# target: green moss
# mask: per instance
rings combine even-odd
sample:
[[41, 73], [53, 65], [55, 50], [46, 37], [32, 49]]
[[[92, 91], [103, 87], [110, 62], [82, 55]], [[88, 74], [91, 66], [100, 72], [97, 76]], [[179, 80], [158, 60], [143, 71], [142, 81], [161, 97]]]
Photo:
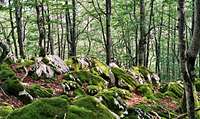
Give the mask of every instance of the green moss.
[[15, 79], [11, 80], [13, 79], [8, 79], [10, 80], [7, 80], [3, 83], [2, 88], [7, 92], [12, 95], [18, 96], [18, 94], [19, 92], [24, 90], [24, 89], [23, 85], [18, 81], [20, 80]]
[[19, 68], [24, 67], [28, 67], [34, 64], [36, 62], [33, 60], [24, 60], [16, 67]]
[[97, 98], [89, 96], [85, 96], [87, 97], [83, 97], [78, 99], [73, 103], [75, 104], [71, 106], [70, 105], [69, 110], [67, 114], [67, 119], [116, 119], [116, 117], [112, 114], [110, 110], [102, 104], [101, 104]]
[[88, 71], [83, 71], [81, 70], [77, 72], [72, 72], [67, 74], [65, 77], [66, 80], [71, 80], [75, 81], [74, 80], [78, 83], [80, 84], [78, 85], [84, 85], [82, 84], [87, 83], [89, 85], [95, 85], [99, 87], [99, 89], [104, 89], [106, 85], [105, 82], [105, 80], [99, 76], [97, 75], [95, 75], [91, 73]]
[[182, 97], [184, 93], [184, 89], [181, 83], [179, 82], [169, 82], [169, 83], [164, 85], [163, 87], [162, 85], [161, 92], [164, 93], [166, 94], [164, 95], [170, 96], [176, 98], [182, 98]]
[[13, 112], [9, 114], [7, 119], [63, 119], [64, 116], [67, 111], [68, 103], [69, 102], [65, 99], [60, 97], [53, 97], [55, 98], [51, 98], [45, 99], [47, 98], [37, 100], [32, 103], [27, 105], [22, 108], [14, 110]]
[[118, 89], [114, 88], [116, 89], [112, 88], [114, 89], [105, 89], [96, 95], [96, 97], [97, 97], [101, 100], [102, 104], [103, 104], [109, 108], [111, 110], [116, 113], [120, 115], [125, 111], [127, 106], [125, 102], [124, 101], [125, 99], [120, 96], [126, 97], [124, 95], [125, 91], [124, 93], [123, 90]]
[[0, 80], [3, 81], [7, 80], [8, 79], [16, 79], [16, 76], [12, 69], [11, 69], [9, 65], [5, 64], [1, 64], [0, 67]]
[[92, 60], [93, 67], [96, 67], [93, 69], [101, 74], [103, 73], [104, 74], [107, 76], [109, 76], [110, 68], [105, 64], [100, 61], [96, 58], [93, 57]]
[[108, 89], [113, 92], [117, 92], [120, 97], [125, 100], [128, 99], [130, 99], [132, 96], [131, 92], [127, 90], [115, 87], [111, 87], [113, 88]]
[[196, 91], [198, 91], [199, 93], [200, 89], [200, 79], [196, 79], [195, 82]]
[[93, 96], [97, 94], [100, 90], [98, 86], [93, 85], [89, 85], [87, 88], [87, 94]]
[[143, 85], [139, 85], [137, 88], [137, 89], [143, 96], [148, 98], [149, 99], [155, 99], [155, 96], [154, 95], [152, 86], [149, 84], [141, 84]]
[[53, 90], [46, 88], [39, 86], [41, 85], [34, 84], [26, 90], [34, 97], [51, 97], [53, 94]]
[[0, 106], [0, 119], [4, 119], [5, 118], [6, 119], [6, 116], [13, 111], [12, 107], [10, 106]]
[[[173, 110], [169, 110], [158, 103], [152, 104], [141, 104], [143, 103], [136, 105], [133, 107], [129, 107], [128, 110], [128, 114], [125, 119], [134, 119], [135, 116], [139, 116], [138, 112], [141, 114], [139, 115], [144, 117], [141, 117], [146, 119], [147, 117], [144, 116], [151, 115], [154, 113], [151, 113], [152, 111], [155, 112], [163, 119], [168, 118], [166, 119], [171, 118], [175, 118], [177, 115], [175, 111]], [[139, 110], [141, 111], [136, 111]], [[136, 117], [135, 119], [137, 119]], [[155, 115], [154, 116], [155, 118]]]
[[[129, 90], [133, 90], [138, 85], [136, 81], [137, 80], [135, 80], [126, 72], [120, 68], [113, 68], [111, 69], [114, 75], [116, 80], [117, 80], [117, 87], [126, 88], [127, 89], [128, 87]], [[125, 84], [120, 84], [119, 82], [123, 83]]]
[[65, 61], [65, 64], [69, 67], [71, 71], [79, 71], [80, 67], [80, 65], [77, 58], [75, 57], [70, 57], [72, 58], [67, 58], [69, 59]]

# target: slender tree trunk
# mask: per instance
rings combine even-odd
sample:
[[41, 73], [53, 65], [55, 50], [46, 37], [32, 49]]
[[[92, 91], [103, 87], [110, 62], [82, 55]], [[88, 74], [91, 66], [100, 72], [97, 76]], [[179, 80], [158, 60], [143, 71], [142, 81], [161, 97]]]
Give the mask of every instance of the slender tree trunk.
[[170, 68], [169, 64], [170, 60], [170, 55], [169, 57], [170, 53], [170, 46], [171, 32], [171, 12], [170, 14], [171, 10], [171, 6], [170, 3], [168, 7], [169, 7], [168, 11], [169, 11], [168, 15], [169, 13], [168, 18], [168, 32], [167, 45], [167, 61], [166, 68], [167, 66], [167, 71], [166, 71], [168, 79], [172, 80], [171, 79], [170, 74]]
[[[136, 49], [135, 56], [135, 65], [138, 65], [138, 49], [139, 51], [138, 44], [138, 26], [136, 23], [135, 34], [135, 45]], [[136, 22], [138, 22], [136, 15], [136, 1], [134, 0], [133, 3], [134, 4], [133, 11], [134, 12], [133, 15]]]
[[14, 45], [15, 51], [15, 55], [18, 59], [18, 49], [16, 40], [15, 35], [14, 31], [15, 33], [15, 31], [13, 19], [12, 8], [11, 0], [9, 0], [9, 8], [10, 22], [12, 31], [11, 32], [12, 37]]
[[199, 14], [200, 8], [200, 1], [198, 0], [196, 0], [195, 16], [194, 33], [193, 37], [192, 44], [188, 50], [187, 54], [186, 52], [186, 42], [184, 37], [185, 25], [184, 26], [185, 20], [185, 14], [184, 10], [185, 0], [180, 0], [178, 1], [179, 9], [179, 44], [181, 63], [181, 70], [184, 81], [185, 87], [185, 91], [186, 103], [187, 111], [189, 118], [190, 119], [195, 119], [195, 113], [194, 108], [195, 110], [195, 105], [193, 91], [193, 83], [192, 83], [194, 80], [194, 70], [195, 60], [197, 55], [199, 51], [200, 45], [200, 39], [199, 41], [200, 33], [200, 20], [199, 22], [200, 16], [200, 12]]
[[148, 29], [149, 31], [147, 41], [147, 52], [146, 50], [147, 53], [146, 54], [145, 67], [148, 67], [149, 57], [150, 43], [151, 30], [150, 32], [151, 28], [152, 22], [152, 17], [154, 17], [154, 10], [153, 12], [154, 6], [154, 0], [151, 0], [150, 6], [151, 6], [150, 14], [149, 19], [149, 24]]
[[43, 45], [46, 45], [42, 43], [45, 41], [45, 29], [44, 22], [44, 18], [42, 14], [42, 7], [43, 5], [36, 0], [35, 0], [36, 6], [37, 19], [37, 23], [39, 32], [39, 49], [40, 51], [39, 56], [40, 56], [44, 57], [46, 54], [45, 50], [45, 46]]
[[47, 3], [47, 16], [46, 20], [47, 18], [48, 30], [48, 40], [49, 44], [47, 45], [50, 45], [50, 51], [51, 55], [54, 55], [54, 43], [51, 33], [52, 32], [51, 29], [51, 25], [50, 20], [51, 22], [50, 15], [49, 6]]
[[158, 38], [156, 42], [156, 46], [155, 44], [156, 50], [156, 72], [157, 72], [159, 76], [161, 76], [160, 71], [160, 51], [161, 53], [160, 43], [162, 36], [162, 30], [163, 26], [162, 28], [163, 24], [163, 19], [164, 15], [163, 17], [164, 12], [163, 14], [164, 10], [164, 3], [162, 6], [162, 11], [161, 15], [160, 24]]
[[[76, 56], [76, 37], [77, 39], [76, 34], [76, 4], [75, 0], [72, 0], [72, 24], [70, 20], [69, 19], [70, 23], [69, 21], [70, 27], [70, 35], [69, 50], [69, 56]], [[70, 18], [70, 15], [69, 16]]]
[[140, 34], [139, 49], [139, 65], [141, 66], [145, 66], [145, 59], [146, 49], [146, 45], [145, 30], [145, 5], [144, 0], [140, 0]]
[[14, 3], [15, 1], [15, 15], [16, 19], [17, 33], [18, 37], [19, 51], [21, 58], [23, 58], [24, 60], [25, 56], [24, 50], [23, 39], [24, 39], [23, 36], [23, 30], [22, 15], [22, 6], [19, 0], [15, 0]]
[[106, 62], [109, 66], [110, 61], [111, 63], [112, 53], [112, 46], [111, 31], [111, 0], [106, 0], [106, 42], [107, 40], [106, 45]]
[[[69, 27], [70, 23], [69, 25], [70, 20], [69, 15], [69, 8], [66, 8], [65, 11], [65, 15], [66, 29], [66, 38], [64, 44], [63, 57], [64, 60], [65, 58], [65, 53], [66, 49], [65, 51], [66, 47], [66, 46], [68, 42], [68, 50], [69, 48], [70, 41], [69, 38], [69, 30], [70, 32]], [[65, 3], [66, 6], [68, 6], [68, 0], [66, 0]]]

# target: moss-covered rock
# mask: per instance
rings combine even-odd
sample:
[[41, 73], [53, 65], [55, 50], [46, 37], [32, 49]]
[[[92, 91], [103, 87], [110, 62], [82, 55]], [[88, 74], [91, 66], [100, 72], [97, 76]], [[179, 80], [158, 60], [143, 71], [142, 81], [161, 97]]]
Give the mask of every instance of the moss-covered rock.
[[13, 111], [13, 108], [10, 106], [0, 106], [0, 119], [6, 119], [7, 115]]
[[70, 80], [75, 81], [80, 85], [82, 86], [84, 84], [91, 85], [95, 85], [99, 87], [99, 89], [103, 89], [106, 88], [106, 81], [104, 79], [97, 75], [92, 74], [91, 72], [87, 71], [79, 70], [81, 71], [76, 72], [72, 72], [67, 74], [65, 77], [66, 80]]
[[152, 86], [149, 84], [142, 84], [137, 87], [137, 91], [138, 91], [145, 97], [149, 99], [155, 99], [155, 96], [154, 95]]
[[76, 100], [73, 105], [69, 106], [69, 109], [67, 114], [66, 115], [67, 119], [116, 119], [117, 117], [106, 107], [102, 104], [100, 102], [97, 98], [90, 96], [85, 96], [87, 97], [83, 97]]
[[68, 58], [65, 62], [65, 64], [69, 67], [70, 71], [79, 71], [80, 67], [80, 65], [78, 59], [75, 57], [70, 57], [72, 58]]
[[100, 90], [98, 86], [93, 85], [89, 85], [88, 87], [87, 85], [87, 94], [93, 96], [97, 94]]
[[67, 110], [68, 104], [68, 100], [60, 97], [53, 97], [55, 98], [41, 99], [40, 99], [19, 109], [14, 110], [13, 112], [8, 115], [7, 119], [63, 119]]
[[41, 97], [39, 98], [46, 97], [51, 97], [53, 94], [53, 90], [52, 90], [48, 88], [41, 87], [40, 85], [35, 84], [31, 85], [31, 86], [27, 88], [27, 92], [31, 95], [36, 98]]
[[2, 87], [4, 90], [5, 91], [10, 94], [13, 95], [18, 96], [19, 92], [24, 90], [24, 88], [22, 84], [21, 84], [19, 80], [15, 79], [8, 79], [10, 80], [6, 80], [2, 85]]
[[128, 112], [124, 119], [136, 119], [140, 118], [145, 119], [162, 119], [160, 118], [164, 119], [175, 118], [177, 116], [175, 111], [173, 110], [171, 110], [167, 109], [158, 103], [152, 104], [141, 104], [143, 103], [136, 105], [133, 107], [129, 107], [127, 111], [128, 111]]
[[134, 78], [130, 76], [132, 75], [130, 75], [125, 71], [120, 68], [114, 67], [116, 68], [113, 68], [111, 69], [115, 77], [116, 81], [115, 83], [117, 87], [118, 87], [131, 90], [135, 89], [138, 84], [137, 84], [136, 80], [132, 79]]
[[0, 67], [0, 80], [3, 81], [7, 80], [8, 79], [16, 79], [16, 76], [14, 72], [10, 67], [9, 65], [5, 64], [1, 64]]
[[163, 84], [160, 89], [160, 92], [165, 94], [166, 96], [170, 96], [176, 98], [182, 98], [183, 94], [184, 94], [184, 90], [183, 85], [181, 82], [177, 81], [178, 82], [170, 82], [167, 84]]
[[109, 89], [105, 89], [96, 95], [96, 97], [97, 97], [101, 100], [102, 104], [103, 104], [109, 108], [111, 110], [119, 115], [123, 115], [123, 114], [126, 110], [127, 106], [125, 102], [126, 99], [130, 97], [131, 97], [131, 95], [128, 91], [121, 89], [114, 87], [116, 88]]

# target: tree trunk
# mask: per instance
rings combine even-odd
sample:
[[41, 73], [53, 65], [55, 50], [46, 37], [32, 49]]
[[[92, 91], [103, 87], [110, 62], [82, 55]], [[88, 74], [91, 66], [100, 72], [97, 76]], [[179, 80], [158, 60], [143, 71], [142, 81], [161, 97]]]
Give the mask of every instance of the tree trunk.
[[200, 12], [199, 14], [200, 8], [200, 1], [198, 0], [196, 0], [195, 16], [194, 29], [194, 33], [193, 37], [192, 44], [188, 50], [187, 54], [186, 52], [185, 54], [186, 48], [186, 43], [184, 38], [185, 24], [184, 26], [185, 20], [185, 15], [184, 10], [185, 0], [180, 0], [178, 1], [179, 9], [179, 44], [181, 63], [181, 71], [184, 81], [185, 87], [185, 91], [186, 103], [187, 111], [189, 118], [190, 119], [195, 119], [195, 113], [194, 108], [195, 110], [195, 105], [193, 91], [194, 72], [194, 70], [195, 60], [199, 50], [200, 46], [200, 40], [198, 39], [200, 36], [200, 20], [199, 22], [200, 16]]
[[140, 0], [140, 33], [139, 48], [139, 65], [141, 66], [145, 66], [145, 59], [146, 49], [146, 45], [145, 30], [145, 5], [144, 0]]
[[47, 3], [47, 17], [48, 31], [48, 38], [49, 44], [47, 45], [50, 45], [50, 51], [51, 55], [54, 55], [54, 44], [53, 39], [51, 33], [51, 25], [50, 20], [51, 22], [50, 16], [49, 7]]
[[111, 0], [106, 0], [106, 62], [109, 66], [110, 61], [111, 63], [112, 51], [112, 46], [111, 31]]
[[15, 15], [16, 19], [17, 33], [18, 37], [19, 51], [21, 58], [23, 58], [24, 60], [25, 56], [24, 50], [23, 39], [24, 39], [23, 36], [23, 31], [22, 27], [23, 29], [22, 16], [22, 6], [19, 0], [15, 0], [14, 3], [15, 1]]
[[36, 8], [37, 18], [37, 22], [39, 33], [39, 51], [40, 49], [39, 56], [40, 56], [44, 57], [46, 54], [45, 50], [45, 46], [43, 45], [46, 45], [42, 43], [45, 42], [45, 29], [44, 22], [44, 18], [42, 14], [42, 10], [43, 4], [37, 2], [37, 0], [35, 1], [36, 3]]
[[70, 37], [69, 50], [69, 56], [76, 56], [76, 37], [77, 39], [76, 34], [76, 4], [75, 0], [72, 0], [72, 24], [70, 24], [70, 35], [71, 39]]
[[15, 55], [18, 59], [18, 51], [17, 44], [15, 36], [15, 32], [14, 34], [15, 31], [13, 19], [12, 8], [11, 0], [9, 0], [9, 8], [10, 22], [12, 31], [11, 32], [12, 37], [14, 44], [15, 51]]

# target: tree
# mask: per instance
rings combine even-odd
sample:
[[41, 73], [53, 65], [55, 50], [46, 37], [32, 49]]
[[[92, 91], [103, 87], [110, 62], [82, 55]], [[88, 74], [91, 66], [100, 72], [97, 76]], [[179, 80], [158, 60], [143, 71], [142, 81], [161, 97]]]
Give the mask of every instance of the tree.
[[192, 41], [191, 45], [187, 51], [186, 53], [186, 47], [185, 42], [186, 44], [184, 37], [185, 26], [184, 25], [185, 21], [184, 10], [184, 6], [185, 2], [184, 0], [180, 0], [178, 1], [179, 7], [179, 40], [180, 46], [179, 44], [181, 63], [182, 75], [184, 80], [185, 86], [185, 94], [186, 102], [187, 112], [189, 116], [189, 119], [195, 119], [195, 110], [194, 112], [195, 107], [195, 103], [193, 91], [194, 87], [193, 83], [195, 76], [194, 68], [195, 66], [195, 61], [200, 48], [200, 39], [199, 41], [200, 33], [200, 20], [199, 22], [200, 16], [200, 12], [199, 14], [200, 8], [200, 1], [198, 0], [195, 1], [195, 8], [194, 29]]
[[46, 53], [45, 48], [45, 29], [44, 16], [43, 18], [44, 14], [43, 16], [44, 13], [43, 2], [41, 3], [36, 0], [35, 0], [36, 8], [37, 19], [37, 23], [39, 34], [39, 43], [38, 41], [39, 45], [39, 49], [40, 51], [39, 56], [45, 56]]
[[140, 33], [139, 48], [139, 55], [138, 53], [139, 57], [139, 65], [141, 66], [145, 66], [145, 59], [146, 49], [146, 45], [145, 30], [145, 7], [144, 0], [140, 0]]
[[111, 63], [112, 51], [112, 46], [111, 31], [111, 0], [106, 0], [106, 41], [108, 41], [104, 44], [106, 44], [106, 62], [109, 66], [110, 61]]
[[24, 44], [23, 43], [25, 39], [24, 40], [25, 36], [24, 38], [24, 32], [26, 31], [23, 31], [23, 27], [22, 16], [22, 5], [20, 0], [14, 0], [15, 10], [15, 16], [17, 29], [18, 41], [19, 47], [19, 51], [21, 58], [25, 58], [24, 48]]

